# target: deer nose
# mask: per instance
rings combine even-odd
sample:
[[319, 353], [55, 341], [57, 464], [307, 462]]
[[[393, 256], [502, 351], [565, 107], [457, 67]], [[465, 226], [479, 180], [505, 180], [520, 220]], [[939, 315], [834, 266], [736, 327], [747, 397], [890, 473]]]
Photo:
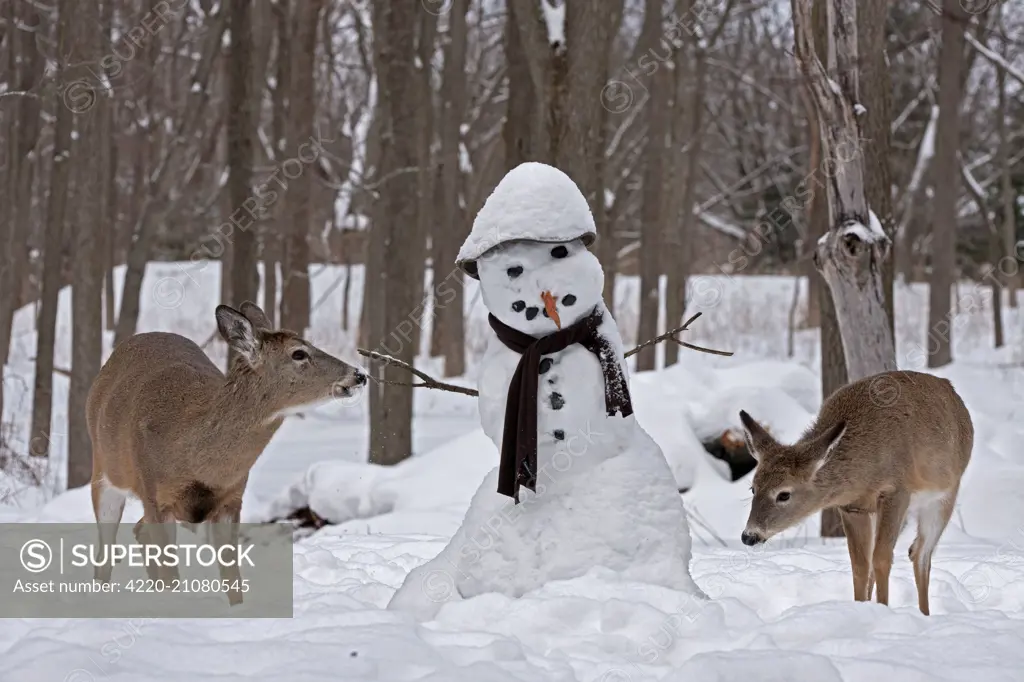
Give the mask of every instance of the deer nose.
[[355, 375], [355, 385], [363, 385], [367, 383], [367, 376], [364, 372], [357, 371]]
[[743, 531], [741, 535], [741, 539], [744, 545], [751, 546], [758, 544], [763, 541], [759, 534], [753, 532], [747, 531]]

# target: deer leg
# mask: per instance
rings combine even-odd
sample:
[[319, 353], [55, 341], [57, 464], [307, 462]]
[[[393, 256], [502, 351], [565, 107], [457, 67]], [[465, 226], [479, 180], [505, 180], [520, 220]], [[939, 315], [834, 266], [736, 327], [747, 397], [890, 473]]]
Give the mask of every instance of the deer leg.
[[[167, 557], [167, 547], [176, 544], [177, 525], [176, 520], [173, 515], [165, 514], [162, 521], [158, 526], [160, 535], [159, 544], [161, 544], [165, 550], [163, 556]], [[177, 565], [169, 565], [165, 559], [161, 566], [163, 577], [166, 583], [167, 590], [172, 588], [171, 582], [179, 578], [179, 571]]]
[[909, 554], [914, 567], [914, 571], [919, 600], [919, 609], [925, 616], [930, 614], [928, 593], [929, 589], [931, 563], [934, 550], [952, 515], [958, 490], [955, 488], [946, 495], [921, 507], [918, 516], [918, 534], [911, 546]]
[[221, 580], [226, 583], [229, 605], [233, 606], [242, 603], [241, 575], [237, 560], [237, 549], [238, 545], [241, 499], [227, 503], [213, 520], [213, 524], [210, 528], [212, 544], [218, 548], [219, 569]]
[[[866, 594], [866, 601], [870, 601], [872, 598], [874, 593], [876, 582], [876, 577], [873, 562], [870, 567], [868, 586]], [[877, 542], [877, 534], [879, 518], [877, 514], [870, 514], [873, 547]]]
[[118, 528], [122, 517], [126, 499], [125, 493], [111, 486], [102, 478], [92, 480], [91, 491], [94, 512], [98, 528], [100, 546], [105, 548], [105, 561], [103, 565], [94, 567], [94, 579], [104, 582], [110, 582], [113, 566], [113, 561], [110, 555], [110, 550], [116, 538]]
[[[137, 541], [148, 549], [151, 544], [164, 549], [168, 546], [174, 544], [176, 539], [176, 523], [173, 514], [159, 509], [152, 497], [147, 495], [143, 499], [143, 516], [135, 526], [134, 533]], [[146, 561], [147, 574], [151, 580], [163, 579], [167, 581], [178, 577], [177, 567], [163, 566], [164, 559], [157, 563]]]
[[874, 544], [872, 561], [874, 577], [877, 582], [877, 603], [888, 605], [888, 589], [894, 549], [898, 536], [905, 522], [911, 496], [905, 492], [897, 492], [881, 498], [877, 518], [877, 530]]
[[870, 584], [872, 579], [870, 559], [873, 547], [873, 523], [871, 514], [862, 512], [851, 512], [840, 508], [840, 514], [848, 546], [853, 577], [854, 597], [855, 601], [868, 601], [870, 597]]

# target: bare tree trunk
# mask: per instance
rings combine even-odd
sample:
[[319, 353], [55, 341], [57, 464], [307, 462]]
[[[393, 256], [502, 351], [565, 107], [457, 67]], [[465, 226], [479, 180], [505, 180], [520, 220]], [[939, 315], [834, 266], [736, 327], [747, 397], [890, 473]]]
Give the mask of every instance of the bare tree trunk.
[[[103, 122], [107, 114], [108, 98], [103, 94], [97, 97], [91, 109], [76, 117], [78, 140], [73, 151], [76, 171], [76, 183], [73, 240], [72, 279], [72, 359], [68, 411], [68, 461], [67, 484], [69, 489], [88, 484], [92, 473], [92, 447], [86, 424], [86, 402], [92, 383], [100, 368], [102, 359], [102, 288], [105, 258], [101, 252], [105, 195], [102, 174], [95, 172], [95, 163], [101, 168], [106, 168], [109, 140], [105, 139]], [[76, 34], [69, 64], [96, 64], [103, 53], [101, 37], [95, 29], [101, 19], [95, 3], [75, 4], [73, 11], [70, 1], [61, 0], [60, 13], [74, 11]]]
[[951, 289], [955, 279], [956, 260], [957, 200], [959, 196], [959, 165], [957, 157], [960, 139], [960, 108], [963, 96], [964, 32], [968, 17], [959, 0], [944, 0], [941, 18], [942, 40], [939, 61], [939, 112], [934, 163], [935, 193], [934, 201], [935, 219], [933, 223], [931, 248], [932, 260], [929, 301], [928, 367], [940, 367], [952, 362], [952, 312]]
[[997, 72], [998, 113], [997, 128], [999, 136], [999, 144], [996, 151], [997, 165], [1000, 170], [1001, 186], [1000, 190], [1002, 221], [1002, 257], [1013, 261], [1013, 267], [1001, 260], [997, 262], [997, 275], [1003, 275], [1007, 289], [1010, 308], [1016, 308], [1018, 304], [1019, 271], [1019, 261], [1016, 256], [1015, 194], [1012, 183], [1012, 166], [1009, 158], [1011, 146], [1008, 122], [1008, 101], [1006, 89], [1006, 70], [999, 68]]
[[[823, 400], [848, 382], [843, 341], [839, 329], [834, 305], [822, 276], [811, 259], [809, 276], [816, 294], [816, 326], [820, 326], [820, 348], [821, 384]], [[815, 187], [810, 197], [807, 209], [809, 249], [812, 253], [819, 238], [827, 234], [829, 227], [829, 210], [827, 193]], [[805, 91], [809, 122], [811, 126], [811, 150], [809, 176], [816, 176], [824, 166], [822, 155], [822, 127], [813, 100], [813, 95], [808, 87]], [[816, 53], [819, 59], [828, 53], [829, 32], [825, 4], [831, 0], [815, 0], [813, 10], [813, 33]], [[820, 514], [820, 537], [841, 537], [845, 535], [840, 514], [836, 508], [826, 508]]]
[[[7, 116], [7, 162], [6, 175], [8, 182], [6, 192], [10, 198], [8, 209], [8, 220], [0, 234], [0, 319], [0, 410], [3, 405], [3, 368], [8, 359], [13, 316], [20, 303], [20, 290], [21, 268], [24, 262], [24, 246], [27, 233], [27, 221], [21, 220], [18, 214], [18, 197], [20, 186], [20, 171], [23, 161], [20, 139], [21, 125], [20, 117], [14, 114]], [[4, 21], [11, 28], [8, 40], [7, 60], [6, 69], [17, 79], [19, 54], [16, 25], [17, 17], [14, 3], [6, 3]]]
[[[606, 156], [609, 110], [602, 100], [597, 127], [595, 145], [596, 150], [593, 161], [595, 178], [596, 198], [592, 206], [598, 237], [595, 251], [605, 273], [603, 297], [611, 314], [615, 316], [615, 288], [618, 264], [617, 248], [607, 204], [606, 191], [608, 180], [606, 176], [608, 161]], [[599, 60], [600, 70], [599, 83], [602, 88], [608, 83], [610, 76], [610, 59], [614, 39], [620, 28], [624, 7], [624, 0], [607, 0], [600, 5], [605, 9], [605, 26], [604, 43], [595, 58]]]
[[[417, 132], [417, 189], [418, 205], [414, 236], [408, 237], [407, 247], [418, 252], [419, 262], [414, 296], [415, 306], [408, 314], [414, 323], [410, 335], [415, 354], [419, 354], [427, 295], [425, 288], [428, 237], [433, 238], [432, 227], [437, 225], [436, 218], [434, 187], [435, 165], [433, 159], [433, 149], [435, 122], [432, 79], [433, 71], [432, 65], [437, 31], [437, 16], [430, 12], [419, 13], [417, 32], [417, 76], [413, 96], [419, 101], [420, 120]], [[446, 275], [441, 270], [442, 266], [435, 262], [433, 266], [434, 283]]]
[[[277, 4], [259, 3], [253, 7], [253, 57], [250, 70], [250, 81], [252, 89], [252, 129], [257, 138], [252, 141], [253, 156], [250, 180], [258, 188], [257, 168], [274, 165], [279, 157], [279, 141], [273, 129], [273, 105], [278, 82], [275, 78], [273, 89], [268, 82], [273, 74], [271, 62], [275, 49], [278, 23], [275, 15], [278, 10]], [[258, 242], [258, 258], [263, 263], [262, 280], [262, 299], [256, 302], [262, 307], [272, 325], [276, 328], [276, 309], [277, 285], [275, 252], [271, 243], [277, 227], [271, 203], [270, 210], [264, 205], [257, 212], [256, 234]], [[261, 114], [264, 88], [270, 91], [271, 101], [271, 130], [265, 132]], [[257, 142], [264, 134], [270, 138], [266, 145]], [[268, 196], [264, 201], [270, 204]]]
[[461, 127], [466, 107], [466, 81], [465, 68], [468, 32], [466, 17], [469, 7], [469, 0], [454, 0], [448, 15], [448, 36], [445, 49], [441, 91], [442, 109], [440, 120], [441, 153], [440, 160], [440, 220], [436, 222], [433, 230], [434, 304], [434, 354], [444, 355], [444, 376], [460, 376], [466, 372], [465, 353], [464, 284], [461, 271], [453, 267], [459, 246], [466, 233], [465, 212], [459, 203], [463, 185], [460, 164]]
[[[8, 360], [14, 312], [20, 305], [23, 279], [28, 256], [28, 239], [31, 232], [31, 213], [33, 178], [36, 165], [33, 152], [39, 137], [41, 120], [39, 100], [30, 96], [17, 96], [6, 103], [10, 110], [7, 145], [7, 196], [5, 201], [8, 220], [6, 225], [0, 225], [0, 416], [3, 412], [3, 368]], [[44, 60], [36, 43], [36, 36], [28, 27], [39, 26], [39, 15], [32, 5], [25, 3], [7, 3], [4, 14], [10, 33], [8, 37], [7, 68], [14, 91], [32, 91], [43, 75]]]
[[[275, 83], [272, 101], [273, 110], [271, 128], [275, 158], [275, 170], [279, 169], [286, 156], [288, 110], [287, 112], [287, 97], [290, 90], [291, 61], [290, 42], [290, 6], [288, 0], [280, 0], [272, 8], [275, 20], [276, 48]], [[265, 278], [263, 309], [274, 326], [279, 325], [278, 302], [278, 265], [282, 259], [282, 235], [287, 233], [288, 220], [284, 201], [277, 201], [272, 207], [273, 220], [269, 222], [263, 233], [263, 246]]]
[[[565, 59], [565, 44], [551, 44], [546, 33], [546, 23], [538, 0], [508, 0], [509, 20], [515, 22], [515, 34], [518, 39], [518, 48], [531, 84], [528, 97], [523, 104], [530, 128], [527, 160], [553, 164], [563, 125], [564, 88], [566, 68]], [[551, 0], [540, 0], [550, 4]]]
[[614, 243], [605, 226], [605, 128], [608, 112], [601, 97], [594, 97], [594, 92], [600, 92], [608, 79], [610, 49], [622, 12], [622, 0], [585, 0], [566, 4], [565, 29], [565, 45], [551, 46], [548, 105], [552, 162], [574, 181], [588, 201], [599, 235], [607, 244], [597, 244], [597, 255], [606, 266], [605, 295], [612, 302], [615, 276], [614, 267]]
[[[890, 162], [892, 155], [892, 87], [886, 49], [886, 29], [889, 5], [888, 0], [860, 0], [857, 9], [858, 50], [861, 57], [860, 98], [865, 110], [859, 116], [862, 148], [864, 152], [865, 188], [868, 205], [878, 218], [882, 228], [891, 241], [895, 238], [896, 223], [892, 198], [892, 172]], [[894, 337], [894, 303], [893, 298], [894, 258], [884, 260], [882, 273], [885, 309], [888, 318], [890, 335]]]
[[[104, 283], [103, 296], [104, 330], [114, 331], [116, 323], [114, 272], [116, 262], [114, 257], [118, 222], [118, 196], [117, 175], [119, 160], [118, 145], [114, 139], [116, 127], [115, 102], [112, 91], [109, 95], [109, 106], [103, 123], [106, 127], [105, 137], [110, 141], [107, 166], [104, 178], [104, 187], [106, 198], [104, 205], [105, 213], [103, 221], [103, 243], [99, 246], [104, 259]], [[114, 0], [109, 0], [102, 3], [103, 48], [105, 54], [112, 54], [114, 42]]]
[[[372, 229], [367, 240], [366, 247], [364, 274], [359, 322], [359, 345], [367, 349], [376, 342], [378, 332], [383, 333], [383, 324], [380, 317], [384, 300], [383, 291], [376, 283], [381, 274], [385, 256], [386, 243], [377, 230], [383, 219], [381, 202], [374, 200], [369, 207]], [[382, 134], [382, 105], [378, 94], [375, 109], [366, 140], [367, 147], [365, 181], [374, 186], [381, 180]], [[371, 414], [380, 395], [380, 391], [369, 391], [368, 395]], [[378, 93], [382, 83], [379, 73], [374, 73]]]
[[[691, 268], [695, 197], [704, 137], [701, 133], [706, 87], [706, 57], [701, 49], [696, 49], [691, 70], [693, 92], [687, 107], [686, 118], [689, 124], [685, 139], [674, 140], [674, 145], [678, 148], [687, 145], [686, 164], [682, 174], [682, 194], [679, 210], [671, 213], [668, 219], [673, 220], [678, 214], [678, 227], [669, 231], [670, 241], [666, 253], [670, 254], [670, 267], [666, 268], [666, 330], [681, 324], [686, 305], [687, 280]], [[665, 366], [674, 364], [678, 361], [679, 346], [673, 343], [664, 344]]]
[[246, 301], [256, 301], [259, 283], [257, 264], [256, 217], [245, 209], [251, 196], [251, 177], [253, 161], [253, 132], [256, 119], [254, 108], [255, 98], [252, 92], [252, 9], [249, 0], [231, 0], [229, 7], [229, 22], [231, 33], [231, 51], [228, 59], [227, 98], [227, 161], [229, 170], [228, 191], [232, 212], [227, 218], [234, 226], [231, 277], [231, 296], [237, 306]]
[[[417, 131], [418, 113], [415, 98], [407, 96], [415, 89], [416, 69], [414, 64], [417, 14], [425, 10], [419, 3], [373, 3], [374, 47], [379, 87], [380, 125], [381, 141], [379, 219], [374, 222], [372, 239], [383, 245], [400, 243], [407, 226], [416, 224], [417, 175], [408, 171], [417, 164]], [[410, 363], [416, 354], [406, 330], [414, 324], [407, 318], [415, 305], [414, 295], [418, 287], [412, 278], [422, 273], [422, 249], [391, 249], [382, 261], [378, 281], [368, 280], [366, 287], [378, 287], [378, 309], [370, 311], [373, 323], [372, 336], [383, 352]], [[412, 451], [412, 390], [406, 387], [388, 386], [381, 382], [370, 387], [379, 394], [371, 404], [369, 462], [390, 466], [409, 457]], [[391, 367], [372, 366], [375, 374], [388, 380], [405, 381], [408, 375]]]
[[[223, 234], [216, 241], [220, 251], [219, 256], [220, 265], [219, 280], [220, 302], [229, 303], [234, 300], [232, 289], [233, 281], [232, 277], [234, 242], [234, 226], [229, 223], [234, 210], [231, 193], [229, 191], [220, 193], [218, 201], [220, 205], [219, 215], [220, 225], [230, 225], [231, 232], [226, 226], [221, 232], [228, 232], [226, 238]], [[226, 134], [218, 138], [216, 157], [219, 167], [228, 169], [228, 140]], [[225, 70], [231, 67], [227, 65]]]
[[[821, 382], [823, 401], [848, 382], [843, 341], [840, 333], [833, 302], [830, 295], [819, 296]], [[822, 511], [820, 536], [825, 537], [843, 537], [845, 534], [839, 512], [834, 508], [829, 508]], [[825, 195], [819, 195], [814, 203], [815, 218], [823, 225], [828, 225], [828, 209]], [[820, 279], [821, 275], [815, 270], [814, 277]]]
[[[991, 234], [991, 246], [990, 250], [992, 263], [992, 271], [990, 272], [993, 306], [994, 348], [1001, 348], [1004, 344], [1004, 332], [1002, 308], [1002, 294], [1003, 288], [999, 270], [1002, 246], [999, 233], [994, 230]], [[987, 210], [983, 205], [982, 210]]]
[[507, 5], [507, 12], [504, 43], [508, 75], [508, 92], [507, 109], [502, 132], [504, 141], [506, 169], [511, 170], [526, 161], [538, 159], [535, 149], [537, 143], [533, 134], [534, 105], [535, 95], [527, 58], [519, 33], [516, 3], [509, 1]]
[[884, 291], [881, 271], [890, 243], [885, 233], [873, 227], [865, 194], [864, 173], [859, 146], [859, 130], [854, 109], [859, 102], [857, 33], [856, 26], [857, 9], [854, 0], [835, 0], [826, 9], [829, 43], [829, 67], [835, 59], [835, 79], [831, 79], [816, 56], [812, 36], [812, 0], [792, 0], [796, 53], [817, 110], [822, 129], [823, 153], [835, 161], [837, 172], [826, 180], [831, 228], [816, 250], [815, 261], [829, 287], [836, 309], [849, 375], [853, 380], [896, 368], [894, 345], [884, 304]]
[[566, 42], [569, 49], [564, 49], [564, 91], [562, 107], [562, 120], [557, 124], [561, 130], [554, 160], [556, 165], [572, 178], [587, 199], [593, 213], [597, 212], [598, 205], [603, 203], [603, 179], [600, 174], [604, 166], [597, 161], [603, 158], [601, 127], [605, 111], [600, 97], [595, 97], [594, 92], [600, 92], [606, 78], [608, 50], [616, 14], [615, 2], [600, 0], [584, 0], [566, 3]]
[[[802, 256], [812, 253], [817, 240], [827, 232], [828, 224], [827, 197], [815, 189], [810, 195], [806, 212], [807, 216], [807, 242], [802, 252]], [[823, 305], [821, 292], [825, 284], [812, 259], [808, 258], [805, 269], [808, 285], [806, 328], [821, 327]], [[810, 148], [808, 168], [808, 176], [812, 176], [821, 166], [821, 130], [813, 104], [806, 98], [808, 109], [809, 144]], [[815, 15], [815, 35], [817, 41], [817, 14], [816, 10]]]
[[[637, 340], [648, 339], [657, 335], [659, 307], [659, 286], [663, 229], [663, 176], [665, 149], [664, 140], [668, 125], [666, 104], [671, 74], [669, 70], [654, 64], [650, 82], [650, 99], [647, 103], [645, 112], [648, 120], [648, 129], [645, 145], [642, 194], [640, 264], [640, 308]], [[658, 0], [647, 0], [645, 7], [644, 24], [640, 38], [641, 44], [658, 49], [662, 32], [662, 3]], [[655, 345], [641, 350], [637, 355], [637, 371], [654, 370], [656, 365]]]
[[[288, 190], [285, 198], [288, 223], [285, 244], [281, 323], [283, 327], [302, 333], [308, 328], [310, 312], [309, 251], [309, 236], [311, 217], [310, 205], [312, 176], [310, 168], [303, 168], [299, 177], [288, 179]], [[317, 41], [316, 29], [324, 0], [305, 0], [295, 4], [291, 81], [291, 96], [289, 101], [288, 152], [291, 157], [298, 154], [299, 147], [313, 138], [316, 107], [315, 60]]]
[[[51, 437], [52, 405], [56, 320], [60, 290], [63, 283], [62, 270], [65, 216], [66, 212], [69, 168], [72, 162], [70, 146], [73, 115], [69, 108], [60, 103], [56, 108], [53, 147], [50, 171], [47, 214], [44, 240], [39, 314], [37, 321], [37, 343], [30, 440], [30, 453], [36, 456], [49, 456]], [[72, 38], [72, 14], [70, 10], [70, 0], [62, 0], [59, 7], [59, 20], [57, 32], [58, 78], [65, 79], [65, 72], [68, 67], [66, 58]]]

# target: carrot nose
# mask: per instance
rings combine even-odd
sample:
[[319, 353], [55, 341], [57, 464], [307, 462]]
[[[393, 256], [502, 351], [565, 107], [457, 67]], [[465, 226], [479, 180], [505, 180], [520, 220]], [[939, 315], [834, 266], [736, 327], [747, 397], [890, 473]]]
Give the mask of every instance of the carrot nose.
[[554, 322], [557, 328], [561, 329], [560, 319], [556, 307], [556, 303], [557, 299], [548, 291], [541, 292], [541, 298], [543, 301], [548, 315]]

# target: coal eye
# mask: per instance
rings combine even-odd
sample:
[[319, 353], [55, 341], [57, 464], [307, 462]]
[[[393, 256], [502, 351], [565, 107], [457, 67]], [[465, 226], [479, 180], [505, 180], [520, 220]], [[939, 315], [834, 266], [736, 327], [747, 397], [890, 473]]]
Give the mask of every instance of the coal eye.
[[552, 257], [560, 259], [567, 257], [568, 253], [567, 247], [563, 245], [560, 245], [553, 248], [551, 252]]
[[790, 500], [791, 496], [791, 492], [779, 492], [776, 498], [776, 502], [785, 502]]
[[293, 360], [297, 361], [301, 361], [307, 359], [308, 355], [305, 350], [295, 350], [292, 354]]
[[509, 278], [513, 279], [519, 277], [523, 272], [523, 266], [515, 266], [507, 269], [507, 274]]

